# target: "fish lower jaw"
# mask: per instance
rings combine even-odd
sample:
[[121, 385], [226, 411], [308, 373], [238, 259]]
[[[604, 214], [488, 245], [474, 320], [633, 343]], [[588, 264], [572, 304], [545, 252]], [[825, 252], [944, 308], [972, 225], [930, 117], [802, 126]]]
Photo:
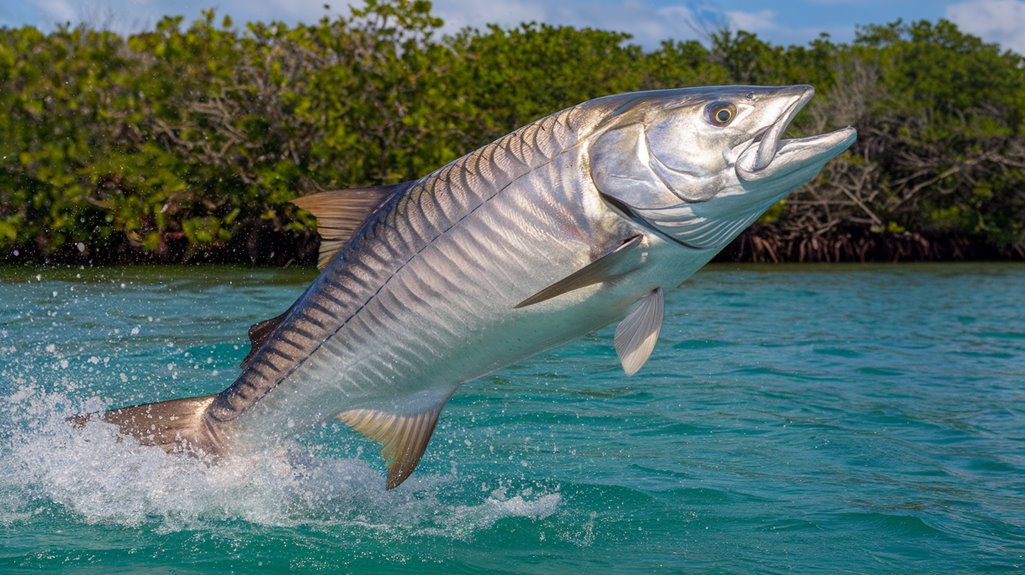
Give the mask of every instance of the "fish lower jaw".
[[753, 146], [743, 153], [736, 163], [737, 177], [744, 183], [750, 183], [781, 179], [808, 168], [817, 173], [824, 164], [847, 149], [856, 139], [857, 134], [854, 128], [848, 127], [839, 130], [815, 136], [780, 141], [771, 161], [764, 167], [758, 168], [757, 153]]

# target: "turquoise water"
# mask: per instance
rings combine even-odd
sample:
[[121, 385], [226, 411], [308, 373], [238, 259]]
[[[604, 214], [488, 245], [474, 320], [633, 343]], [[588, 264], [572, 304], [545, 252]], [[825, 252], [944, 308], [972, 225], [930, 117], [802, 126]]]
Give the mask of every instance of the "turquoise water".
[[243, 337], [250, 323], [278, 314], [304, 289], [313, 272], [218, 267], [32, 270], [0, 267], [0, 572], [145, 573], [357, 572], [362, 573], [560, 573], [587, 569], [594, 573], [1023, 573], [1025, 565], [1025, 267], [1004, 265], [860, 267], [711, 267], [668, 296], [666, 322], [653, 357], [639, 374], [627, 379], [618, 367], [610, 328], [462, 387], [447, 407], [418, 473], [397, 490], [386, 492], [376, 447], [339, 425], [326, 425], [284, 450], [213, 467], [119, 440], [104, 423], [73, 431], [61, 419], [69, 412], [218, 391], [230, 383], [245, 352]]

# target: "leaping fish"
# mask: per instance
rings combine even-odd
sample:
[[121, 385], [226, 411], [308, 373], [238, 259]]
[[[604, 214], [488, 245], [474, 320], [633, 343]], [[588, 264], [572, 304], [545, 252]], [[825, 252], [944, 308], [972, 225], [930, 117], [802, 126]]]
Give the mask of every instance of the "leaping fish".
[[780, 139], [790, 122], [814, 94], [812, 86], [779, 87], [721, 86], [626, 93], [591, 100], [535, 121], [416, 180], [379, 187], [319, 192], [294, 201], [315, 215], [322, 238], [319, 276], [285, 313], [250, 328], [252, 348], [235, 383], [220, 393], [115, 409], [97, 415], [144, 444], [223, 457], [262, 449], [333, 417], [380, 444], [387, 468], [386, 488], [396, 488], [414, 471], [428, 444], [445, 403], [463, 383], [618, 321], [613, 342], [627, 376], [638, 371], [653, 351], [663, 319], [663, 291], [680, 285], [773, 204], [817, 175], [826, 163], [851, 145], [857, 136], [853, 127], [802, 139]]

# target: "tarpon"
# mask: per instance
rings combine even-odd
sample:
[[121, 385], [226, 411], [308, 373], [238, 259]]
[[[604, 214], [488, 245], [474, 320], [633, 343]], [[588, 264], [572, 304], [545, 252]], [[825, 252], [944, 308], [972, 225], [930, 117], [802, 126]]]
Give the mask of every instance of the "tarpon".
[[463, 383], [617, 321], [614, 343], [626, 375], [636, 373], [652, 353], [663, 319], [663, 291], [680, 285], [774, 203], [818, 174], [826, 162], [850, 146], [857, 135], [852, 127], [802, 139], [781, 139], [785, 129], [814, 94], [810, 86], [768, 87], [724, 86], [627, 93], [588, 101], [535, 121], [415, 181], [363, 189], [318, 192], [294, 202], [315, 214], [322, 239], [319, 276], [285, 313], [251, 328], [252, 348], [235, 383], [220, 393], [110, 410], [101, 416], [142, 443], [208, 455], [215, 459], [262, 449], [334, 417], [382, 445], [389, 490], [406, 480], [421, 459], [445, 403]]

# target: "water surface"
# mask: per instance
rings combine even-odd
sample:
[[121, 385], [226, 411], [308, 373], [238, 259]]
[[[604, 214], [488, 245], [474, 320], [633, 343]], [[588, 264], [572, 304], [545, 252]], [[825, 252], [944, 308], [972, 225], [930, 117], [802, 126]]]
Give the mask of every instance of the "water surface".
[[449, 402], [418, 472], [399, 489], [386, 493], [377, 448], [340, 424], [326, 424], [282, 450], [215, 467], [122, 441], [103, 423], [74, 430], [63, 424], [63, 415], [111, 406], [215, 392], [229, 385], [246, 350], [245, 329], [286, 309], [314, 275], [310, 270], [258, 270], [229, 267], [149, 267], [82, 269], [0, 268], [0, 571], [89, 573], [414, 572], [554, 573], [588, 568], [597, 573], [708, 572], [810, 573], [1025, 572], [1025, 267], [1012, 265], [712, 267], [667, 296], [666, 324], [652, 358], [639, 374], [627, 379], [617, 364], [610, 328], [467, 385]]

